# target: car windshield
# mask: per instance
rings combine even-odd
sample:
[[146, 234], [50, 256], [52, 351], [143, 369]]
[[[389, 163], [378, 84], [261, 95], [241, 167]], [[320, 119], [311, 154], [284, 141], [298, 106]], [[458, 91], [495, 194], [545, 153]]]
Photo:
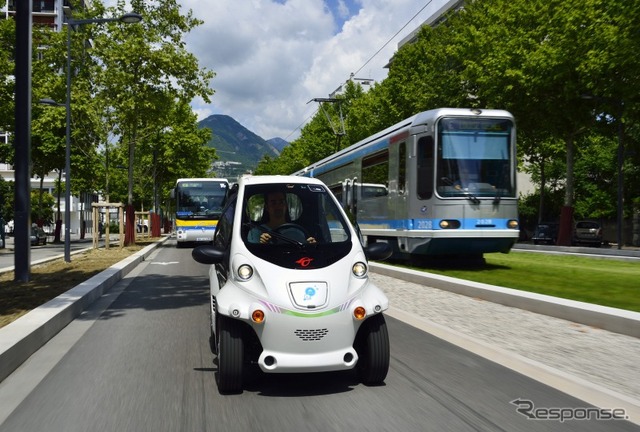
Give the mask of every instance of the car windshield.
[[250, 185], [246, 187], [243, 203], [242, 239], [251, 253], [275, 264], [289, 268], [319, 268], [332, 264], [348, 254], [352, 247], [351, 236], [347, 221], [343, 218], [342, 213], [327, 188], [320, 184], [288, 184]]

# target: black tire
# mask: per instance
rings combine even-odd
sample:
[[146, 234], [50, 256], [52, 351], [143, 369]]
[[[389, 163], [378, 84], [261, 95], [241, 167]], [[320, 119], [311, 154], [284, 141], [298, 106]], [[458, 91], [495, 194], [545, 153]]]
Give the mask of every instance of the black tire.
[[355, 348], [358, 354], [359, 358], [356, 368], [361, 382], [366, 385], [380, 385], [384, 380], [388, 372], [390, 359], [390, 347], [386, 322], [382, 314], [377, 314], [366, 320], [362, 325], [357, 335]]
[[221, 393], [241, 393], [243, 388], [244, 345], [242, 323], [238, 321], [221, 315], [218, 322], [218, 388]]

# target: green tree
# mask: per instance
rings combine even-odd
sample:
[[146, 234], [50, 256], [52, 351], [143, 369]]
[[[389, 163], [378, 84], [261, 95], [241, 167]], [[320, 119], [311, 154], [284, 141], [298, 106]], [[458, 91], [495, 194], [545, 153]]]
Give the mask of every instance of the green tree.
[[48, 225], [53, 221], [53, 207], [55, 199], [49, 192], [43, 192], [41, 188], [40, 190], [31, 190], [31, 221], [39, 226]]
[[[14, 70], [15, 30], [15, 20], [0, 20], [0, 130], [7, 131], [14, 131], [14, 96], [15, 92], [13, 80], [6, 79], [12, 75]], [[10, 147], [6, 146], [0, 146], [0, 160], [6, 160], [10, 153]]]
[[[600, 127], [598, 119], [607, 118], [612, 125], [624, 124], [624, 140], [630, 150], [625, 155], [625, 203], [632, 203], [640, 190], [640, 182], [628, 174], [639, 171], [635, 154], [639, 153], [637, 134], [638, 107], [637, 94], [640, 58], [634, 53], [640, 38], [640, 5], [613, 0], [484, 0], [467, 3], [461, 11], [448, 14], [443, 24], [435, 28], [424, 27], [415, 42], [402, 47], [393, 58], [388, 77], [365, 95], [353, 103], [346, 117], [347, 134], [352, 142], [423, 110], [445, 106], [507, 109], [515, 115], [518, 127], [519, 149], [523, 169], [529, 170], [540, 185], [539, 217], [548, 217], [544, 204], [547, 190], [554, 200], [558, 190], [564, 191], [564, 233], [568, 234], [575, 201], [580, 214], [594, 214], [595, 209], [608, 215], [616, 192], [596, 174], [587, 171], [604, 169], [586, 156], [595, 154], [609, 164], [616, 152], [607, 139], [595, 139], [595, 133], [611, 139], [616, 133]], [[300, 146], [317, 146], [320, 129], [307, 128], [300, 138]], [[598, 95], [598, 99], [586, 100], [581, 96], [586, 93]], [[597, 186], [587, 187], [595, 181]]]
[[14, 219], [14, 211], [15, 183], [12, 181], [7, 181], [2, 177], [0, 175], [0, 218], [6, 223]]
[[[94, 35], [96, 55], [100, 58], [102, 67], [97, 75], [97, 87], [99, 99], [109, 108], [103, 115], [113, 127], [113, 134], [122, 138], [118, 141], [128, 149], [128, 190], [127, 203], [133, 205], [134, 164], [136, 144], [150, 139], [166, 126], [171, 108], [179, 101], [189, 101], [198, 96], [208, 102], [213, 92], [208, 84], [215, 74], [200, 68], [196, 58], [185, 49], [184, 34], [202, 22], [193, 17], [191, 11], [181, 16], [179, 6], [175, 0], [161, 1], [151, 1], [133, 0], [129, 6], [145, 18], [137, 25], [121, 25], [109, 33], [98, 29]], [[120, 1], [109, 12], [116, 16], [125, 13], [125, 1]], [[96, 6], [96, 12], [100, 12], [100, 6]]]
[[[84, 190], [117, 191], [121, 184], [125, 185], [125, 202], [131, 205], [147, 201], [144, 175], [146, 171], [140, 164], [147, 164], [148, 158], [143, 151], [148, 149], [157, 155], [161, 152], [157, 145], [151, 145], [165, 129], [194, 128], [195, 116], [179, 115], [186, 125], [177, 125], [171, 116], [197, 96], [207, 101], [213, 92], [208, 85], [214, 73], [199, 67], [196, 58], [185, 49], [184, 35], [202, 22], [193, 18], [191, 11], [181, 15], [176, 1], [137, 1], [130, 2], [118, 1], [114, 7], [107, 8], [100, 2], [93, 2], [92, 9], [83, 11], [74, 10], [74, 19], [119, 16], [130, 10], [142, 14], [143, 22], [133, 25], [117, 22], [81, 25], [72, 34], [73, 65], [72, 118], [73, 147], [72, 162], [72, 190], [76, 195]], [[207, 155], [209, 162], [215, 157], [213, 151], [199, 148], [194, 158], [199, 161], [202, 155]], [[120, 182], [122, 173], [118, 166], [126, 166], [128, 173], [124, 182]], [[191, 134], [201, 148], [205, 146], [199, 136]], [[138, 145], [142, 153], [139, 158], [135, 150]], [[170, 147], [175, 143], [162, 142]]]

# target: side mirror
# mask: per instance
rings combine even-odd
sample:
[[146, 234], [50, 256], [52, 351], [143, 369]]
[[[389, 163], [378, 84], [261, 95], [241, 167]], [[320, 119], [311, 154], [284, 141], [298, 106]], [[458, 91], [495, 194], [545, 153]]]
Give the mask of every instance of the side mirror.
[[388, 243], [384, 242], [376, 242], [364, 247], [364, 252], [368, 260], [383, 260], [388, 259], [392, 255], [392, 251], [391, 247]]
[[225, 252], [211, 245], [202, 245], [204, 246], [199, 246], [193, 249], [192, 254], [192, 258], [196, 261], [202, 264], [206, 264], [210, 265], [214, 264], [218, 264], [222, 262]]

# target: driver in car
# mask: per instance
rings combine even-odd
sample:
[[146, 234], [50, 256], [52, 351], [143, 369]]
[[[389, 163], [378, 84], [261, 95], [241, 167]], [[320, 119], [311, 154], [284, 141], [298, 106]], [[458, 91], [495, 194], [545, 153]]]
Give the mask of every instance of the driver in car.
[[[283, 224], [288, 223], [287, 218], [288, 211], [285, 194], [282, 192], [271, 192], [266, 194], [265, 199], [265, 204], [262, 227], [269, 231], [274, 231]], [[255, 227], [248, 233], [248, 241], [254, 243], [259, 243], [264, 244], [268, 243], [273, 239], [270, 233]], [[284, 235], [298, 241], [305, 241], [308, 243], [316, 243], [316, 239], [311, 236], [305, 239], [300, 235], [302, 232], [298, 230], [293, 229], [283, 232]]]

